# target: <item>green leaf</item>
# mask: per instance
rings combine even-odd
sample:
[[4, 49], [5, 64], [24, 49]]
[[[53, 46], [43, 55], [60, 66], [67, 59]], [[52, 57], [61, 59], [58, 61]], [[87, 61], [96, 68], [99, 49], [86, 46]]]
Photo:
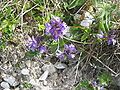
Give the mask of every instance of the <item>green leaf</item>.
[[88, 88], [86, 87], [90, 85], [89, 84], [88, 80], [84, 80], [86, 81], [82, 81], [80, 84], [81, 88], [82, 87]]
[[58, 44], [58, 42], [53, 41], [53, 42], [49, 44], [49, 47], [52, 52], [55, 52], [57, 48]]
[[68, 3], [64, 2], [64, 7], [65, 9], [69, 6]]
[[81, 37], [81, 41], [84, 41], [89, 38], [89, 34], [87, 33], [86, 33]]
[[5, 20], [1, 23], [1, 27], [4, 28], [8, 26], [8, 22], [9, 21]]
[[78, 27], [72, 27], [71, 30], [74, 31], [79, 31], [81, 29]]
[[105, 85], [107, 86], [111, 80], [111, 78], [110, 74], [106, 73], [102, 73], [98, 78], [99, 78], [100, 84]]
[[95, 89], [91, 86], [93, 85], [90, 85], [88, 80], [85, 80], [81, 82], [76, 86], [75, 90], [81, 90], [81, 88], [86, 88], [88, 90], [93, 90]]
[[1, 41], [0, 42], [0, 49], [4, 49], [5, 47], [5, 43]]
[[27, 89], [32, 88], [32, 84], [27, 82], [24, 82], [23, 85], [24, 88], [29, 88]]
[[31, 4], [29, 0], [25, 5], [24, 10], [26, 10], [30, 8], [31, 8]]
[[69, 6], [68, 4], [68, 8], [71, 9], [75, 8], [76, 6], [80, 6], [86, 1], [84, 0], [73, 0], [70, 4]]
[[42, 6], [37, 7], [36, 9], [41, 11], [42, 13], [45, 9], [44, 10], [44, 6], [40, 5]]
[[102, 20], [99, 24], [99, 29], [103, 31], [105, 34], [106, 32], [105, 27], [103, 22]]
[[41, 31], [45, 29], [45, 26], [40, 24], [38, 24], [39, 31]]
[[29, 51], [25, 53], [25, 57], [33, 57], [37, 55], [38, 55], [39, 52], [37, 51], [32, 52], [34, 51]]

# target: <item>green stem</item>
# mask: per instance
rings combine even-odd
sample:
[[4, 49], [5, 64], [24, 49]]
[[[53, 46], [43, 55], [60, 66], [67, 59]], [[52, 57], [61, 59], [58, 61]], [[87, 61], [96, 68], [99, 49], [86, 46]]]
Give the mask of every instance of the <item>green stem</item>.
[[85, 42], [87, 43], [78, 41], [65, 37], [65, 35], [63, 38], [69, 41], [81, 44], [91, 44], [93, 43], [89, 43]]

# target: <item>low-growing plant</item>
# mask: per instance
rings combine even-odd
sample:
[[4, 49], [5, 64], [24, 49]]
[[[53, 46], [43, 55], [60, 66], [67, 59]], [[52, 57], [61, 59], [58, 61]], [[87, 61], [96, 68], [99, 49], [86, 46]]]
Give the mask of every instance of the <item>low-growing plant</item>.
[[[17, 48], [24, 50], [24, 54], [23, 56], [28, 59], [35, 57], [46, 59], [44, 58], [49, 57], [53, 57], [58, 58], [56, 59], [62, 63], [68, 64], [65, 66], [70, 66], [71, 63], [74, 64], [81, 62], [82, 62], [82, 60], [77, 58], [80, 57], [80, 53], [84, 53], [83, 54], [82, 56], [86, 56], [88, 60], [83, 60], [83, 64], [85, 61], [85, 66], [89, 61], [90, 63], [94, 60], [95, 63], [98, 62], [104, 66], [106, 68], [116, 75], [117, 75], [115, 71], [114, 71], [108, 66], [104, 64], [105, 60], [101, 60], [102, 55], [101, 54], [101, 53], [106, 54], [102, 48], [105, 46], [106, 47], [116, 46], [119, 47], [119, 28], [115, 27], [119, 27], [118, 18], [119, 17], [118, 12], [119, 7], [117, 4], [113, 4], [112, 1], [106, 0], [107, 1], [101, 0], [47, 0], [22, 0], [13, 0], [13, 3], [12, 1], [7, 5], [1, 9], [0, 16], [0, 48], [4, 51], [5, 47], [9, 44], [8, 41], [13, 41], [13, 36], [14, 38], [17, 33], [21, 35], [20, 40], [21, 38], [20, 46], [19, 44]], [[108, 86], [111, 79], [109, 75], [105, 73], [104, 73], [97, 77], [97, 79], [91, 80], [84, 80], [77, 85], [76, 90], [81, 90], [81, 88], [85, 88], [88, 90], [103, 90]], [[26, 88], [30, 88], [33, 86], [29, 83], [26, 82], [22, 84]], [[101, 48], [101, 52], [99, 52], [100, 50], [95, 51], [96, 47], [97, 49]], [[79, 70], [79, 65], [77, 65]], [[17, 29], [21, 29], [17, 31]], [[6, 4], [6, 1], [5, 3], [2, 4]], [[13, 47], [16, 48], [16, 46]], [[19, 4], [21, 5], [16, 5]], [[83, 66], [82, 69], [84, 68]]]
[[24, 88], [28, 89], [32, 88], [32, 84], [28, 82], [24, 82], [23, 85]]
[[2, 12], [1, 10], [0, 17], [1, 15], [0, 21], [1, 19], [0, 23], [1, 21], [0, 26], [0, 31], [1, 35], [0, 42], [0, 48], [4, 48], [6, 45], [6, 43], [12, 39], [13, 33], [14, 33], [17, 22], [17, 17], [16, 19], [15, 13], [13, 8], [8, 6], [9, 7], [4, 8]]
[[107, 90], [106, 87], [110, 84], [111, 80], [111, 75], [107, 74], [109, 73], [104, 73], [104, 72], [100, 75], [99, 75], [97, 79], [91, 80], [84, 80], [79, 83], [76, 87], [75, 90], [82, 90], [82, 88], [86, 88], [88, 90]]

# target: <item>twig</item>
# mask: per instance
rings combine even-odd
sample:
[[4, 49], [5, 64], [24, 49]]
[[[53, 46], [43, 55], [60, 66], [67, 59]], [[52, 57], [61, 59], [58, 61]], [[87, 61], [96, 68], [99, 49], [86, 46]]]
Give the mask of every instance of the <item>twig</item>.
[[88, 54], [91, 55], [95, 60], [96, 58], [96, 62], [97, 61], [100, 63], [109, 70], [113, 73], [114, 73], [116, 77], [117, 73], [111, 69], [111, 68], [104, 64], [101, 60], [96, 57], [97, 56], [92, 55], [84, 49], [80, 47], [79, 48], [84, 51]]
[[85, 5], [88, 0], [85, 1], [85, 2], [79, 9], [75, 14], [78, 14]]
[[119, 72], [116, 76], [115, 74], [115, 77], [118, 77], [120, 74]]
[[[69, 76], [71, 76], [72, 73], [73, 75], [73, 73], [77, 67], [77, 65], [76, 65], [71, 72]], [[88, 56], [86, 56], [80, 60], [79, 58], [80, 61], [78, 62], [80, 63]]]
[[5, 6], [1, 9], [0, 10], [1, 11], [2, 11], [8, 6], [11, 1], [10, 1], [5, 4], [7, 5], [3, 5]]
[[23, 31], [22, 27], [23, 29], [23, 14], [25, 6], [28, 0], [26, 0], [24, 3], [21, 13], [20, 17], [21, 19], [21, 31]]
[[87, 43], [81, 42], [74, 40], [71, 39], [64, 36], [63, 37], [63, 38], [69, 41], [70, 41], [80, 44], [93, 44], [91, 43]]
[[27, 13], [33, 9], [40, 4], [36, 4], [36, 5], [29, 9], [24, 12], [23, 15]]
[[22, 12], [18, 15], [17, 16], [16, 18], [20, 17], [18, 16], [23, 16], [24, 15], [33, 9], [40, 4], [36, 4], [36, 5], [29, 9], [24, 12], [20, 11]]
[[120, 23], [118, 22], [109, 21], [111, 22], [111, 23], [120, 25]]
[[120, 61], [120, 59], [115, 53], [116, 58]]
[[96, 57], [92, 55], [93, 59], [94, 58], [104, 66], [109, 70], [116, 75], [118, 74], [106, 65], [100, 60]]
[[[75, 83], [77, 78], [78, 72], [78, 68], [81, 61], [78, 61], [77, 65], [76, 66], [76, 71], [74, 83]], [[81, 60], [82, 51], [80, 54], [79, 60]]]

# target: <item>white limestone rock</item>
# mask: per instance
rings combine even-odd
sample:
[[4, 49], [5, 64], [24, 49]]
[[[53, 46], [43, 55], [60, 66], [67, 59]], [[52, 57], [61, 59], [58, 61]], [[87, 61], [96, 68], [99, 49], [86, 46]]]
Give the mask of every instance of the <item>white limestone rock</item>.
[[43, 81], [46, 80], [47, 76], [48, 78], [49, 71], [47, 70], [40, 76], [39, 80]]
[[53, 64], [49, 63], [51, 64], [45, 64], [42, 68], [42, 69], [44, 72], [47, 71], [50, 73], [48, 74], [52, 74], [56, 72], [56, 69]]
[[1, 84], [1, 88], [2, 87], [5, 89], [9, 89], [10, 87], [8, 83], [3, 81], [4, 82], [1, 82], [0, 86]]
[[7, 75], [7, 76], [3, 78], [6, 82], [7, 82], [12, 86], [13, 86], [15, 82], [15, 78], [13, 76]]
[[21, 71], [22, 74], [25, 75], [29, 75], [29, 70], [27, 68], [23, 68]]

